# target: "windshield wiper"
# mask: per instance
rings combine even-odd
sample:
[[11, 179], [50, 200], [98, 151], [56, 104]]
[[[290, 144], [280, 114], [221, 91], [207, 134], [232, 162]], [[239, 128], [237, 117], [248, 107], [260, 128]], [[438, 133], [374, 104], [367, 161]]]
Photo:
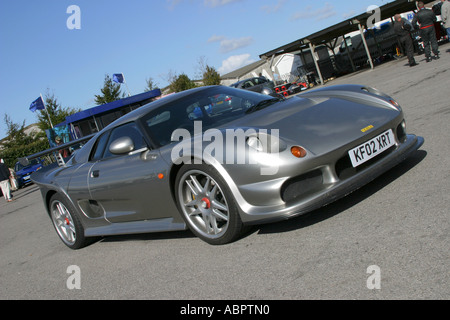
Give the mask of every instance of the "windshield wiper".
[[263, 100], [247, 109], [245, 112], [247, 114], [260, 110], [269, 106], [277, 102], [281, 101], [281, 100], [277, 98], [273, 98], [271, 99]]

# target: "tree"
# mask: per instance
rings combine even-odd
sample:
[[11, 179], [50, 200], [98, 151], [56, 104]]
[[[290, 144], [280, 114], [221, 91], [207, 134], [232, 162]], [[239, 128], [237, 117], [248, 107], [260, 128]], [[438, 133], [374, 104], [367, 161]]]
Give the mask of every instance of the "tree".
[[144, 92], [146, 92], [154, 90], [159, 88], [159, 87], [153, 80], [153, 78], [149, 77], [151, 78], [146, 79], [146, 82], [147, 86], [144, 90]]
[[216, 70], [214, 67], [209, 67], [211, 66], [206, 65], [205, 71], [203, 73], [203, 83], [205, 86], [212, 85], [220, 85], [221, 81], [220, 75]]
[[191, 89], [196, 87], [195, 83], [189, 79], [190, 78], [184, 73], [174, 78], [170, 85], [170, 88], [172, 92], [180, 92], [186, 90]]
[[25, 119], [21, 125], [12, 122], [12, 121], [6, 113], [4, 116], [4, 121], [6, 125], [7, 131], [7, 139], [3, 142], [3, 146], [5, 149], [23, 145], [29, 144], [33, 142], [37, 139], [34, 134], [28, 135], [25, 132]]
[[201, 79], [203, 78], [203, 74], [205, 73], [207, 65], [207, 58], [204, 56], [200, 56], [197, 60], [197, 65], [195, 68], [195, 76], [197, 79]]
[[220, 85], [221, 81], [220, 75], [216, 70], [215, 68], [208, 65], [206, 57], [202, 56], [198, 58], [196, 70], [197, 70], [196, 76], [198, 79], [202, 79], [203, 85], [207, 86], [210, 85]]
[[[45, 95], [45, 102], [46, 110], [40, 110], [37, 115], [38, 121], [38, 127], [43, 131], [52, 127], [52, 124], [56, 125], [65, 121], [66, 117], [73, 114], [81, 111], [81, 109], [68, 108], [68, 107], [64, 108], [58, 103], [57, 99], [54, 95], [47, 92]], [[49, 118], [51, 119], [51, 124], [49, 119]]]
[[95, 95], [95, 104], [100, 105], [112, 102], [120, 99], [125, 97], [125, 94], [122, 93], [120, 88], [120, 84], [116, 83], [114, 83], [110, 76], [106, 74], [105, 76], [103, 89], [102, 87], [101, 91], [102, 95]]
[[9, 116], [5, 114], [4, 119], [7, 129], [8, 136], [3, 141], [3, 147], [0, 151], [0, 158], [4, 159], [8, 167], [12, 168], [19, 157], [20, 158], [39, 152], [48, 148], [49, 144], [47, 140], [36, 134], [27, 134], [25, 131], [25, 119], [21, 125], [12, 122]]

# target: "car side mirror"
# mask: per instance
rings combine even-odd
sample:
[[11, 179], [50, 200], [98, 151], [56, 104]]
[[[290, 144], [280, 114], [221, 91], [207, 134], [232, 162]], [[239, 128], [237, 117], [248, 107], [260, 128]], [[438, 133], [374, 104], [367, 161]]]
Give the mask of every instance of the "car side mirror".
[[109, 151], [113, 154], [118, 155], [125, 154], [133, 151], [135, 148], [133, 140], [129, 137], [128, 136], [124, 136], [117, 139], [112, 142], [109, 147]]

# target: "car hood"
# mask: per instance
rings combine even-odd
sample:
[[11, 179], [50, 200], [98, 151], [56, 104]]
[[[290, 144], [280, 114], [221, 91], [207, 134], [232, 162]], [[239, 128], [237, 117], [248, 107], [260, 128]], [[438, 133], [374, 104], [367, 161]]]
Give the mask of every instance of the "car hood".
[[[289, 144], [299, 144], [315, 154], [321, 154], [347, 144], [373, 131], [378, 127], [382, 126], [400, 115], [402, 112], [381, 99], [365, 99], [359, 96], [347, 98], [341, 97], [326, 97], [295, 97], [275, 104], [254, 112], [232, 123], [235, 127], [249, 127], [261, 129], [266, 129], [268, 133], [275, 129], [279, 129], [279, 137], [283, 139]], [[371, 130], [365, 131], [369, 126]]]
[[43, 166], [41, 164], [37, 164], [35, 165], [29, 166], [22, 169], [16, 172], [16, 176], [17, 175], [21, 176], [26, 175], [35, 171], [41, 167]]

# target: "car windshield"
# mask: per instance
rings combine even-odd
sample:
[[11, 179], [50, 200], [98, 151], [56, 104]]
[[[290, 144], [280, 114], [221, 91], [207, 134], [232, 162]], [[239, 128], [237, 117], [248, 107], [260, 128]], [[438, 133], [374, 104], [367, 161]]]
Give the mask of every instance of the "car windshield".
[[15, 166], [14, 170], [17, 172], [18, 171], [22, 170], [22, 169], [30, 167], [34, 165], [39, 164], [39, 163], [38, 159], [34, 159], [30, 161], [29, 160], [29, 164], [25, 166], [23, 165], [19, 162], [16, 163]]
[[203, 132], [212, 128], [218, 128], [232, 121], [243, 117], [247, 114], [268, 106], [281, 100], [273, 97], [245, 90], [232, 88], [223, 86], [219, 86], [200, 91], [191, 95], [169, 103], [149, 113], [142, 119], [143, 123], [154, 143], [159, 146], [163, 146], [171, 142], [172, 133], [179, 128], [183, 128], [188, 130], [192, 135], [194, 128], [194, 121], [201, 121]]

